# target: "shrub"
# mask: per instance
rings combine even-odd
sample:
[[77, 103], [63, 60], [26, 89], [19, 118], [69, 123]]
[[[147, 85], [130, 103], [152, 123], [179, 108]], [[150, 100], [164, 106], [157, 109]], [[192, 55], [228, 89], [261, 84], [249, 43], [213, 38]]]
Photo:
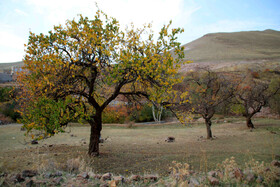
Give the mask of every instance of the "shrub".
[[253, 78], [259, 79], [260, 77], [259, 73], [257, 72], [252, 72], [251, 74]]
[[13, 98], [11, 98], [11, 93], [13, 89], [12, 87], [5, 87], [1, 88], [0, 86], [0, 102], [4, 102], [9, 101]]
[[11, 87], [2, 87], [4, 88], [0, 88], [0, 111], [2, 120], [0, 119], [2, 122], [3, 123], [10, 123], [17, 120], [19, 117], [20, 119], [20, 115], [16, 110], [17, 103], [13, 100], [12, 96], [14, 93], [14, 89]]
[[6, 124], [13, 123], [13, 120], [11, 118], [4, 115], [0, 113], [0, 126], [2, 124]]
[[[102, 122], [105, 123], [126, 123], [130, 121], [141, 122], [147, 122], [154, 121], [153, 115], [152, 112], [152, 107], [147, 104], [141, 105], [143, 106], [137, 105], [133, 105], [133, 104], [128, 106], [124, 105], [111, 106], [106, 108], [105, 111], [102, 116]], [[163, 110], [162, 115], [162, 119], [172, 116], [172, 113], [168, 110]]]
[[153, 119], [152, 110], [152, 106], [151, 108], [148, 104], [144, 104], [139, 110], [135, 110], [131, 113], [130, 120], [137, 122], [149, 122], [155, 120]]
[[102, 116], [102, 122], [105, 123], [124, 123], [124, 122], [128, 115], [127, 110], [125, 105], [119, 105], [115, 106], [111, 106], [106, 108], [105, 111]]
[[279, 116], [280, 114], [280, 93], [275, 95], [271, 98], [270, 98], [269, 102], [269, 106], [272, 110], [274, 112], [278, 114]]
[[2, 104], [2, 110], [1, 108], [0, 112], [6, 116], [11, 118], [11, 119], [15, 121], [20, 118], [20, 114], [16, 111], [16, 105], [17, 105], [15, 101], [10, 101], [12, 102], [8, 102], [4, 104]]
[[[132, 108], [135, 109], [131, 112], [130, 116], [130, 120], [132, 121], [139, 122], [149, 122], [154, 121], [153, 115], [152, 112], [152, 107], [150, 105], [146, 104], [143, 105], [139, 107], [139, 106]], [[171, 111], [167, 109], [163, 109], [161, 117], [161, 120], [163, 120], [169, 117], [173, 117], [173, 115]]]

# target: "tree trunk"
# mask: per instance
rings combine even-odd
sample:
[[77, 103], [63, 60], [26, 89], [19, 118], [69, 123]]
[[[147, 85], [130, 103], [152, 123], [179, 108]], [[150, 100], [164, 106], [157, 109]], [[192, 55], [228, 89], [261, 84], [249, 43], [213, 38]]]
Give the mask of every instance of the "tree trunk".
[[102, 129], [102, 117], [101, 113], [96, 113], [96, 115], [94, 117], [94, 121], [92, 121], [90, 122], [91, 128], [90, 140], [88, 154], [91, 156], [98, 156], [99, 154], [99, 142], [101, 133], [100, 133]]
[[246, 124], [248, 128], [254, 128], [254, 126], [251, 120], [251, 117], [246, 117]]
[[211, 119], [206, 118], [205, 121], [206, 126], [207, 130], [207, 139], [212, 139], [212, 133], [211, 128], [212, 122], [211, 124]]
[[161, 123], [161, 118], [163, 109], [163, 105], [162, 107], [161, 105], [159, 109], [156, 109], [154, 105], [152, 105], [152, 112], [154, 120], [154, 121], [159, 123], [160, 121]]

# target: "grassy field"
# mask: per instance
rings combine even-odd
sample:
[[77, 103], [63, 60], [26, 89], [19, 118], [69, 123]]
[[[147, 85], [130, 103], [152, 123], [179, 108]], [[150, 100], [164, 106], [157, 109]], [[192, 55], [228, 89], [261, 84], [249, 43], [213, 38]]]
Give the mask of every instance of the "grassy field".
[[[133, 174], [145, 174], [149, 173], [164, 176], [168, 174], [168, 169], [173, 161], [186, 162], [190, 164], [194, 170], [208, 171], [227, 158], [234, 156], [240, 165], [252, 158], [270, 163], [274, 158], [279, 159], [280, 151], [280, 120], [268, 119], [259, 119], [255, 120], [256, 129], [250, 131], [245, 126], [245, 122], [237, 118], [231, 119], [225, 119], [224, 123], [214, 124], [212, 128], [215, 137], [214, 140], [205, 140], [206, 130], [204, 124], [195, 124], [188, 126], [183, 126], [179, 124], [153, 125], [139, 125], [129, 128], [125, 125], [104, 125], [102, 132], [102, 137], [107, 140], [100, 145], [101, 156], [96, 158], [88, 158], [87, 153], [89, 137], [89, 126], [85, 125], [72, 125], [67, 128], [67, 133], [57, 135], [41, 142], [37, 145], [26, 144], [23, 142], [30, 141], [23, 136], [24, 132], [20, 131], [20, 125], [0, 126], [0, 171], [15, 172], [25, 169], [40, 169], [40, 167], [50, 167], [51, 163], [55, 163], [61, 170], [65, 165], [67, 160], [79, 157], [84, 160], [87, 166], [91, 168], [97, 173], [111, 172], [115, 174], [120, 174], [126, 176]], [[172, 143], [168, 143], [164, 140], [169, 136], [173, 136], [177, 139]]]

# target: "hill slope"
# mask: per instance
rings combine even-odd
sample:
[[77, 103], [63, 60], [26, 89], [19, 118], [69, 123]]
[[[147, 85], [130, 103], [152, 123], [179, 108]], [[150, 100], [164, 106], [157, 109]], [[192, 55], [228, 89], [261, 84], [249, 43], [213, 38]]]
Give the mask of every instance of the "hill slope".
[[21, 61], [17, 62], [5, 63], [0, 63], [0, 72], [5, 72], [10, 74], [11, 70], [11, 69], [13, 66], [16, 67], [21, 67], [23, 66], [23, 62]]
[[221, 33], [207, 34], [200, 38], [196, 40], [185, 45], [186, 55], [186, 59], [191, 60], [195, 62], [215, 62], [215, 63], [236, 61], [259, 60], [280, 59], [280, 31], [268, 30], [263, 31], [251, 31], [243, 32], [225, 33]]

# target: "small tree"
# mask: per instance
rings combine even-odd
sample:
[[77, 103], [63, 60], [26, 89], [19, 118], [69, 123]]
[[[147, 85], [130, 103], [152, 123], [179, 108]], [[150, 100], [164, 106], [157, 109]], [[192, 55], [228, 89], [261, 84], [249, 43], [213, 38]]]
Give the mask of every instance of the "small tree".
[[239, 82], [242, 82], [239, 86], [235, 94], [237, 103], [240, 107], [237, 106], [238, 110], [237, 109], [237, 113], [242, 113], [242, 114], [246, 119], [246, 124], [248, 128], [254, 128], [254, 124], [252, 122], [252, 117], [257, 113], [261, 111], [262, 107], [266, 106], [271, 98], [278, 93], [279, 93], [280, 89], [280, 84], [279, 80], [275, 79], [273, 81], [266, 79], [267, 80], [256, 79], [252, 76], [250, 74], [244, 78], [243, 77], [243, 81], [239, 80]]
[[132, 28], [121, 31], [118, 21], [98, 10], [93, 20], [80, 16], [79, 20], [66, 21], [66, 26], [55, 26], [53, 31], [49, 31], [48, 35], [30, 33], [24, 60], [24, 67], [18, 78], [18, 82], [22, 90], [19, 100], [22, 107], [23, 122], [28, 131], [37, 130], [43, 131], [43, 134], [32, 134], [39, 139], [63, 131], [63, 127], [70, 121], [74, 119], [86, 120], [91, 127], [88, 155], [99, 155], [99, 140], [102, 127], [102, 113], [109, 104], [120, 95], [137, 98], [142, 96], [154, 99], [171, 89], [173, 84], [179, 81], [175, 76], [184, 56], [183, 49], [177, 41], [176, 34], [183, 32], [181, 28], [169, 30], [171, 23], [163, 27], [159, 34], [159, 38], [155, 40], [149, 25], [141, 29]]
[[[207, 132], [207, 139], [212, 138], [212, 133], [211, 128], [212, 124], [211, 120], [215, 113], [218, 106], [232, 97], [234, 92], [235, 86], [228, 81], [227, 77], [220, 73], [216, 73], [207, 68], [203, 68], [196, 72], [192, 72], [192, 73], [188, 75], [184, 82], [185, 83], [180, 86], [179, 90], [185, 92], [185, 94], [181, 94], [181, 102], [174, 104], [169, 107], [178, 117], [179, 119], [184, 116], [186, 112], [188, 113], [192, 113], [201, 115], [205, 121]], [[184, 91], [187, 89], [188, 93]]]
[[152, 112], [155, 123], [156, 122], [160, 123], [161, 121], [163, 110], [163, 106], [161, 105], [160, 104], [158, 108], [157, 106], [153, 104], [152, 107]]

